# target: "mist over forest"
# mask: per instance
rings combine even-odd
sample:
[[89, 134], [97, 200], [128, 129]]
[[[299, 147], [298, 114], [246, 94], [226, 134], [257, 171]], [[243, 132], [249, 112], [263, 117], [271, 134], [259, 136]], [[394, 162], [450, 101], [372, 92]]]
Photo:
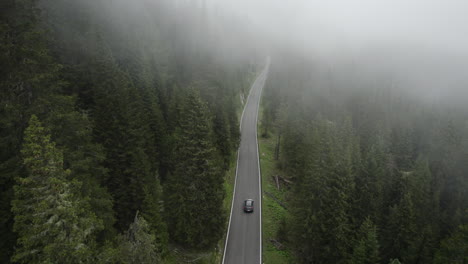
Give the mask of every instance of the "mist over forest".
[[0, 263], [225, 263], [227, 239], [240, 142], [239, 126], [251, 89], [265, 70], [266, 79], [258, 114], [258, 135], [262, 188], [261, 249], [262, 263], [459, 264], [468, 262], [468, 38], [468, 3], [455, 0], [354, 0], [350, 1], [262, 0], [2, 0], [0, 10]]

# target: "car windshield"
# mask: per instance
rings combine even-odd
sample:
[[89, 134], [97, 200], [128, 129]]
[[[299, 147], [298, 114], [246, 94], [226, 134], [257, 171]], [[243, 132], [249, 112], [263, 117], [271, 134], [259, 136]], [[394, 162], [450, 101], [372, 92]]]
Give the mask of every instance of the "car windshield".
[[246, 201], [246, 206], [252, 206], [253, 205], [253, 201], [249, 200]]

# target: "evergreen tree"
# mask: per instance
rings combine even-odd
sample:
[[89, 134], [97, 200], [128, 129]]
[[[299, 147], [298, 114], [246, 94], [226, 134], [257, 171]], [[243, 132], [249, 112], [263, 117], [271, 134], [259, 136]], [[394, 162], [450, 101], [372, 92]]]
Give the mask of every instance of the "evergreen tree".
[[[351, 150], [346, 148], [342, 149], [338, 146], [340, 140], [335, 126], [326, 121], [318, 119], [315, 124], [311, 135], [307, 137], [309, 141], [303, 142], [297, 145], [309, 150], [302, 155], [295, 158], [303, 160], [298, 164], [300, 169], [296, 171], [298, 174], [296, 179], [297, 183], [293, 203], [292, 240], [297, 249], [299, 257], [302, 263], [325, 263], [330, 262], [339, 263], [345, 260], [350, 249], [349, 237], [351, 234], [349, 228], [350, 195], [352, 191], [352, 171]], [[289, 137], [286, 133], [284, 142], [289, 142]], [[285, 147], [285, 152], [290, 151]]]
[[390, 208], [390, 213], [386, 236], [388, 237], [390, 243], [386, 249], [386, 256], [399, 256], [403, 261], [414, 258], [413, 251], [414, 244], [417, 237], [414, 206], [410, 194], [406, 193], [401, 200], [399, 204]]
[[14, 262], [25, 263], [81, 263], [91, 261], [92, 257], [95, 233], [102, 229], [102, 223], [93, 214], [89, 212], [90, 208], [88, 201], [80, 197], [76, 190], [80, 188], [81, 183], [77, 181], [67, 181], [67, 175], [71, 172], [63, 169], [63, 157], [61, 152], [57, 149], [37, 117], [33, 115], [25, 132], [22, 154], [24, 159], [24, 164], [28, 171], [28, 176], [24, 178], [18, 178], [18, 182], [15, 186], [15, 198], [12, 203], [12, 210], [15, 215], [14, 231], [18, 233], [18, 247], [13, 258]]
[[145, 198], [143, 202], [142, 209], [142, 215], [147, 221], [150, 228], [150, 232], [155, 236], [155, 245], [158, 251], [163, 255], [167, 253], [168, 249], [168, 236], [166, 223], [164, 222], [163, 215], [163, 206], [161, 205], [162, 199], [162, 189], [157, 178], [152, 183], [145, 187], [144, 191], [145, 193]]
[[207, 247], [213, 245], [221, 238], [224, 226], [225, 214], [222, 204], [225, 195], [223, 187], [223, 174], [219, 167], [219, 160], [213, 147], [213, 141], [211, 123], [205, 103], [200, 99], [198, 92], [190, 90], [184, 101], [181, 113], [180, 126], [177, 132], [176, 160], [174, 173], [168, 178], [165, 188], [165, 209], [169, 232], [172, 239], [177, 242], [194, 247]]
[[149, 264], [160, 263], [160, 258], [156, 244], [156, 239], [154, 234], [150, 230], [150, 226], [143, 217], [138, 216], [138, 211], [134, 220], [134, 221], [129, 228], [121, 238], [119, 248], [119, 258], [116, 262], [128, 264]]
[[[321, 232], [324, 228], [319, 218], [321, 200], [320, 199], [324, 185], [323, 179], [324, 173], [320, 166], [320, 153], [323, 147], [319, 143], [319, 134], [316, 128], [310, 136], [310, 143], [303, 142], [301, 145], [310, 151], [308, 155], [302, 156], [302, 159], [310, 158], [310, 163], [305, 162], [309, 167], [302, 167], [303, 171], [297, 170], [295, 190], [296, 195], [292, 201], [293, 206], [291, 212], [292, 216], [291, 223], [291, 239], [301, 263], [313, 263], [321, 260], [319, 251], [323, 244], [323, 238]], [[285, 134], [285, 141], [289, 138]]]
[[354, 168], [353, 155], [358, 155], [358, 153], [353, 153], [353, 136], [349, 123], [339, 130], [334, 124], [330, 124], [326, 121], [322, 121], [322, 142], [324, 151], [322, 154], [322, 170], [326, 172], [324, 179], [325, 183], [325, 189], [322, 195], [320, 215], [320, 221], [324, 229], [322, 237], [326, 246], [325, 250], [321, 252], [323, 261], [338, 263], [347, 257], [349, 253], [350, 243], [349, 237], [352, 233], [350, 231], [351, 224], [350, 220], [351, 198], [354, 187]]
[[380, 217], [383, 210], [384, 178], [386, 177], [385, 156], [380, 146], [376, 144], [371, 146], [369, 152], [364, 155], [363, 162], [363, 167], [357, 178], [356, 176], [356, 187], [354, 195], [355, 199], [355, 203], [353, 215], [358, 222], [363, 220], [363, 215], [368, 214], [374, 218]]
[[360, 228], [357, 241], [354, 246], [353, 253], [350, 263], [355, 264], [379, 264], [379, 243], [377, 237], [377, 229], [369, 217], [363, 223]]
[[449, 263], [454, 264], [464, 264], [468, 262], [468, 225], [462, 225], [455, 230], [451, 236], [443, 240], [442, 240], [440, 248], [437, 252], [435, 256], [434, 263], [437, 264]]
[[103, 185], [108, 179], [107, 169], [102, 164], [105, 159], [103, 147], [93, 141], [93, 128], [88, 116], [75, 110], [76, 99], [70, 96], [56, 95], [48, 98], [49, 103], [54, 106], [44, 117], [44, 125], [50, 128], [51, 138], [63, 151], [63, 158], [64, 168], [71, 171], [67, 178], [71, 180], [75, 179], [82, 183], [80, 190], [83, 197], [88, 197], [92, 210], [98, 218], [102, 220], [105, 227], [102, 231], [99, 237], [100, 242], [113, 237], [115, 231], [113, 226], [115, 221], [112, 198], [108, 191]]
[[438, 213], [439, 207], [437, 194], [431, 192], [431, 185], [433, 178], [427, 160], [420, 157], [416, 161], [414, 167], [413, 172], [406, 177], [408, 192], [412, 193], [412, 199], [414, 204], [415, 216], [414, 220], [416, 225], [416, 231], [417, 235], [414, 238], [414, 243], [410, 249], [412, 258], [404, 261], [408, 263], [428, 263], [432, 262], [434, 255], [434, 251], [437, 246], [436, 240], [438, 228], [436, 223], [439, 221]]
[[413, 129], [406, 127], [396, 127], [392, 130], [391, 137], [392, 144], [391, 151], [393, 155], [397, 165], [399, 169], [403, 171], [407, 171], [411, 169], [413, 165], [414, 152], [413, 147], [414, 149], [413, 142]]
[[157, 164], [153, 164], [147, 154], [155, 151], [156, 144], [146, 118], [148, 114], [145, 110], [141, 95], [130, 81], [128, 75], [119, 70], [111, 54], [104, 53], [96, 56], [94, 65], [96, 72], [91, 75], [95, 86], [93, 99], [94, 103], [92, 114], [95, 129], [93, 130], [95, 139], [103, 145], [105, 154], [104, 165], [109, 171], [109, 177], [105, 179], [105, 184], [114, 199], [114, 208], [117, 218], [116, 227], [122, 232], [133, 220], [134, 214], [140, 209], [144, 198], [143, 188], [157, 172]]
[[213, 122], [213, 130], [215, 138], [215, 142], [220, 155], [223, 159], [224, 165], [223, 167], [226, 171], [229, 167], [232, 151], [231, 146], [232, 148], [232, 141], [230, 137], [229, 129], [225, 114], [221, 105], [218, 104], [214, 115]]
[[240, 142], [239, 118], [237, 114], [235, 104], [232, 102], [227, 105], [227, 117], [229, 125], [229, 133], [231, 141], [231, 150], [237, 150]]
[[57, 73], [60, 68], [49, 55], [43, 35], [39, 27], [39, 13], [33, 0], [16, 1], [12, 0], [1, 1], [0, 8], [0, 134], [0, 213], [3, 217], [0, 221], [0, 262], [8, 263], [13, 251], [16, 238], [13, 232], [13, 216], [11, 212], [11, 202], [13, 198], [13, 191], [14, 179], [24, 174], [21, 164], [20, 152], [23, 133], [28, 121], [32, 108], [38, 105], [33, 105], [41, 95], [55, 91], [57, 87]]

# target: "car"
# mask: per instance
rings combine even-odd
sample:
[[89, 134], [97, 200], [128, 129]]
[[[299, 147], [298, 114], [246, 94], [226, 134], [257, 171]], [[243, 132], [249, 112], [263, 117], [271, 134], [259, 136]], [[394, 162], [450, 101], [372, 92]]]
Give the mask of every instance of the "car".
[[248, 199], [244, 201], [244, 205], [243, 208], [244, 212], [248, 213], [253, 212], [254, 208], [254, 201], [252, 199]]

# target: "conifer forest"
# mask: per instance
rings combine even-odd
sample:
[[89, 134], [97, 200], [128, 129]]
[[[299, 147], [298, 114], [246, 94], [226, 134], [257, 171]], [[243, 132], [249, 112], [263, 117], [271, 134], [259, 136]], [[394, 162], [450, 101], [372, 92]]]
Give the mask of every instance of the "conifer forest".
[[[258, 112], [258, 138], [274, 142], [273, 169], [281, 179], [281, 205], [286, 211], [267, 227], [274, 234], [272, 239], [260, 230], [260, 255], [266, 255], [265, 248], [272, 247], [288, 261], [266, 257], [263, 263], [356, 264], [468, 264], [468, 40], [459, 32], [467, 32], [468, 21], [456, 11], [434, 8], [448, 17], [460, 19], [456, 24], [435, 22], [432, 33], [411, 34], [428, 46], [402, 51], [404, 45], [379, 44], [378, 48], [368, 46], [377, 27], [359, 25], [358, 29], [368, 33], [360, 35], [350, 30], [343, 39], [329, 37], [338, 27], [325, 27], [329, 20], [338, 25], [340, 20], [330, 15], [335, 8], [316, 1], [295, 0], [290, 2], [258, 0], [0, 0], [0, 263], [120, 263], [124, 264], [151, 263], [229, 263], [224, 258], [232, 213], [247, 216], [237, 204], [232, 203], [241, 136], [239, 128], [251, 88], [264, 69], [268, 69]], [[354, 20], [370, 1], [354, 0], [360, 3], [348, 8]], [[263, 184], [276, 182], [261, 167]], [[387, 35], [398, 31], [400, 21], [385, 30]], [[264, 227], [272, 214], [266, 213], [259, 218]], [[251, 216], [272, 208], [257, 206]], [[458, 29], [452, 37], [442, 26]], [[259, 160], [269, 159], [269, 153], [259, 152]], [[442, 34], [437, 42], [427, 36]], [[431, 43], [447, 52], [435, 52]], [[419, 32], [417, 25], [413, 25], [410, 32]], [[263, 186], [259, 197], [267, 197]], [[442, 0], [428, 0], [427, 6]]]

